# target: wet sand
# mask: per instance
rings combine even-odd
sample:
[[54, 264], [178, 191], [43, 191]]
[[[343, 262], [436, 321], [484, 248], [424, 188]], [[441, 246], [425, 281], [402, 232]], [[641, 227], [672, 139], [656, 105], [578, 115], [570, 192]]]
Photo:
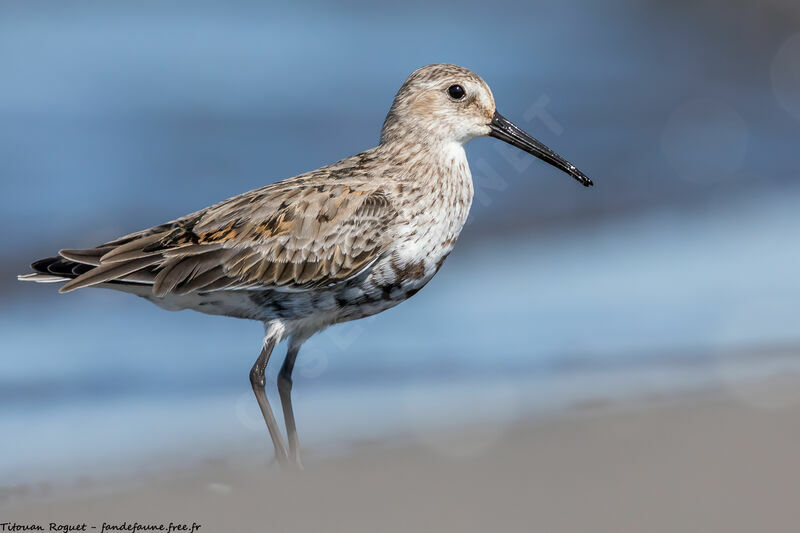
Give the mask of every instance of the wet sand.
[[0, 522], [36, 523], [48, 528], [48, 522], [96, 524], [98, 532], [102, 522], [199, 523], [201, 532], [278, 531], [402, 531], [693, 532], [796, 531], [800, 522], [800, 425], [799, 380], [757, 383], [752, 389], [714, 391], [670, 401], [651, 401], [621, 406], [587, 405], [555, 418], [521, 421], [488, 445], [479, 427], [432, 436], [428, 442], [416, 441], [361, 444], [342, 456], [307, 458], [304, 473], [282, 473], [258, 456], [227, 457], [189, 470], [173, 471], [167, 463], [158, 475], [113, 482], [37, 497], [7, 498], [0, 510]]

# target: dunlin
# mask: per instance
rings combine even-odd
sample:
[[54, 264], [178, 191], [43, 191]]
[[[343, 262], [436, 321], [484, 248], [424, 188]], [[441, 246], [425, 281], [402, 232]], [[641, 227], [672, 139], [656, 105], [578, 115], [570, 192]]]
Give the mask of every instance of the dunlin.
[[[473, 184], [463, 145], [475, 137], [492, 135], [558, 167], [586, 187], [593, 184], [581, 171], [499, 114], [489, 87], [478, 75], [457, 65], [439, 64], [422, 67], [410, 75], [398, 91], [385, 120], [378, 146], [316, 170], [256, 189], [178, 219], [88, 249], [59, 251], [59, 255], [32, 263], [34, 272], [18, 279], [40, 282], [65, 282], [60, 293], [86, 287], [103, 287], [133, 293], [169, 310], [191, 309], [205, 313], [262, 321], [266, 330], [262, 350], [250, 372], [250, 381], [270, 434], [280, 465], [300, 464], [299, 445], [291, 403], [291, 373], [301, 346], [312, 335], [333, 324], [370, 316], [392, 307], [414, 295], [435, 275], [453, 248], [468, 215], [473, 195]], [[282, 339], [288, 339], [288, 352], [277, 378], [289, 444], [284, 442], [265, 394], [265, 367], [274, 348]]]

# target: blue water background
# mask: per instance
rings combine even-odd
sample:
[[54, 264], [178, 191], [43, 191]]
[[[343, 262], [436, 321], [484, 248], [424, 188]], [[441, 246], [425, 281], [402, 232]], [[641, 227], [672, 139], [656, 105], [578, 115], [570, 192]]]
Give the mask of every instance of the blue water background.
[[82, 291], [59, 297], [53, 287], [17, 283], [13, 278], [32, 260], [64, 247], [87, 246], [170, 219], [246, 190], [334, 161], [373, 145], [393, 94], [407, 74], [424, 63], [447, 61], [473, 68], [492, 86], [500, 111], [581, 167], [598, 185], [587, 191], [557, 171], [494, 140], [475, 140], [467, 147], [476, 183], [476, 203], [459, 245], [437, 277], [411, 301], [372, 319], [332, 328], [308, 342], [297, 365], [295, 405], [304, 443], [318, 452], [356, 440], [402, 433], [422, 434], [442, 424], [489, 419], [499, 435], [515, 415], [594, 399], [721, 384], [736, 390], [741, 379], [800, 370], [797, 318], [800, 208], [799, 120], [787, 106], [778, 55], [800, 24], [791, 3], [575, 2], [543, 3], [408, 3], [390, 8], [369, 3], [269, 5], [261, 2], [5, 2], [0, 17], [0, 227], [4, 228], [0, 262], [0, 427], [7, 438], [0, 439], [0, 485], [51, 478], [61, 470], [93, 476], [108, 469], [141, 468], [155, 454], [173, 453], [183, 459], [208, 457], [214, 451], [267, 446], [246, 376], [260, 346], [261, 325], [186, 312], [168, 313], [134, 297], [107, 291]]

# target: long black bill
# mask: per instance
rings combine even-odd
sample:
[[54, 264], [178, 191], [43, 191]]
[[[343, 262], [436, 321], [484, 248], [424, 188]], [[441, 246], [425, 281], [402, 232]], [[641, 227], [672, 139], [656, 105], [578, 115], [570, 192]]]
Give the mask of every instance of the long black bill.
[[495, 137], [527, 152], [565, 172], [587, 187], [593, 186], [593, 181], [570, 163], [539, 141], [530, 136], [497, 112], [495, 112], [492, 120], [489, 125], [491, 130], [490, 136]]

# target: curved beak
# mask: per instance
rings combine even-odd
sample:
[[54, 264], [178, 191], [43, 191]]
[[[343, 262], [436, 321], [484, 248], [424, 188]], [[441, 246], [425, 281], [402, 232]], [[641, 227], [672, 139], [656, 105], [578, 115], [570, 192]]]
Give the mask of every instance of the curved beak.
[[593, 182], [584, 174], [573, 165], [539, 141], [530, 136], [497, 112], [495, 112], [492, 121], [488, 124], [490, 128], [490, 136], [497, 138], [525, 151], [567, 173], [583, 185], [587, 187], [593, 186]]

